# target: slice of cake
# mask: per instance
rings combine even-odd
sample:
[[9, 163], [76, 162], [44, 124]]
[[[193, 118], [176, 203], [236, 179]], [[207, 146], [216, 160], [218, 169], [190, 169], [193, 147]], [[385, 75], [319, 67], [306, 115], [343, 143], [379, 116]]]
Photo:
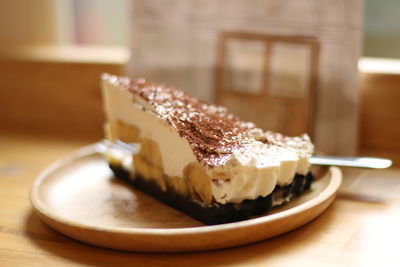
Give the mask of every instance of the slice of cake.
[[111, 168], [118, 177], [133, 184], [136, 188], [206, 224], [218, 224], [246, 219], [253, 215], [263, 214], [275, 206], [283, 204], [310, 187], [312, 176], [310, 169], [309, 159], [313, 151], [313, 146], [308, 136], [294, 137], [287, 137], [277, 133], [264, 132], [251, 123], [238, 120], [223, 107], [207, 103], [185, 93], [163, 85], [159, 85], [140, 79], [136, 80], [104, 74], [102, 78], [102, 90], [107, 121], [106, 128], [106, 136], [111, 143], [119, 141], [138, 144], [137, 153], [127, 154], [114, 149], [109, 150], [107, 157]]

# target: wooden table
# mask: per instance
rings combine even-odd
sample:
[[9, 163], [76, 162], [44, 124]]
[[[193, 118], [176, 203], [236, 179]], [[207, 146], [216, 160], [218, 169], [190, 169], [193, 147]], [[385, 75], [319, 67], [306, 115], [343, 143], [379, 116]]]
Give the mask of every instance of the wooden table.
[[335, 201], [326, 212], [310, 223], [290, 233], [268, 240], [244, 246], [216, 251], [175, 254], [159, 254], [124, 252], [105, 249], [84, 244], [71, 239], [53, 230], [42, 222], [31, 208], [28, 197], [28, 192], [30, 185], [40, 171], [53, 161], [90, 142], [86, 141], [23, 135], [2, 134], [0, 140], [0, 266], [88, 266], [148, 266], [157, 265], [180, 266], [228, 265], [243, 266], [377, 266], [400, 266], [399, 248], [400, 232], [400, 169], [374, 170], [344, 169], [344, 182]]

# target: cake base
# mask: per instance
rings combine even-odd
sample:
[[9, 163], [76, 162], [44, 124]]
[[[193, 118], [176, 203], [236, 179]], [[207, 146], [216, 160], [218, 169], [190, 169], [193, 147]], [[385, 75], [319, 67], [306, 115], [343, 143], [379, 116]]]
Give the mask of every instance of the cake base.
[[292, 183], [284, 187], [276, 186], [272, 193], [264, 197], [259, 197], [253, 200], [245, 200], [241, 203], [234, 203], [220, 204], [216, 203], [209, 206], [194, 201], [175, 193], [161, 190], [155, 182], [147, 180], [138, 174], [132, 179], [129, 172], [118, 165], [109, 164], [109, 166], [117, 178], [134, 186], [135, 188], [172, 207], [207, 225], [212, 225], [233, 222], [248, 219], [252, 216], [260, 215], [268, 212], [275, 206], [274, 202], [279, 201], [283, 204], [298, 196], [304, 191], [309, 189], [314, 178], [313, 174], [310, 172], [306, 175], [296, 175]]

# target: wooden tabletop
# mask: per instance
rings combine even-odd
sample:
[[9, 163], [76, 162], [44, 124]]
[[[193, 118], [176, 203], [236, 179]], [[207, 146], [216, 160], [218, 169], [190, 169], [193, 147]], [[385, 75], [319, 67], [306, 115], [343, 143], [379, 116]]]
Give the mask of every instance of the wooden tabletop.
[[10, 134], [1, 134], [0, 142], [0, 266], [149, 266], [159, 265], [180, 266], [227, 265], [242, 266], [371, 266], [400, 266], [400, 261], [398, 244], [400, 239], [400, 169], [374, 170], [344, 169], [344, 182], [335, 201], [325, 212], [312, 222], [294, 231], [278, 237], [253, 244], [223, 250], [191, 253], [161, 254], [124, 252], [100, 248], [78, 242], [55, 231], [43, 223], [34, 212], [29, 202], [28, 193], [30, 185], [40, 171], [53, 161], [70, 153], [81, 146], [89, 144], [89, 141]]

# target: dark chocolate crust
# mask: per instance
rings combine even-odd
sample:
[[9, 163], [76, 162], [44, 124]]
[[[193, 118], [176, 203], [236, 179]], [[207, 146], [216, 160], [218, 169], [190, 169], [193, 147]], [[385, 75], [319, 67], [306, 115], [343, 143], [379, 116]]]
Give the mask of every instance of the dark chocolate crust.
[[130, 173], [120, 166], [114, 165], [109, 166], [117, 178], [126, 182], [134, 186], [135, 188], [172, 207], [207, 225], [211, 225], [234, 222], [248, 219], [252, 216], [260, 215], [264, 214], [272, 209], [273, 199], [282, 197], [290, 199], [298, 196], [304, 191], [310, 189], [314, 176], [310, 171], [306, 176], [297, 174], [292, 183], [283, 187], [277, 185], [272, 193], [264, 197], [259, 197], [253, 200], [245, 200], [239, 204], [228, 203], [226, 204], [213, 204], [209, 206], [191, 200], [175, 193], [161, 190], [154, 182], [149, 181], [137, 174], [134, 179], [130, 179]]

